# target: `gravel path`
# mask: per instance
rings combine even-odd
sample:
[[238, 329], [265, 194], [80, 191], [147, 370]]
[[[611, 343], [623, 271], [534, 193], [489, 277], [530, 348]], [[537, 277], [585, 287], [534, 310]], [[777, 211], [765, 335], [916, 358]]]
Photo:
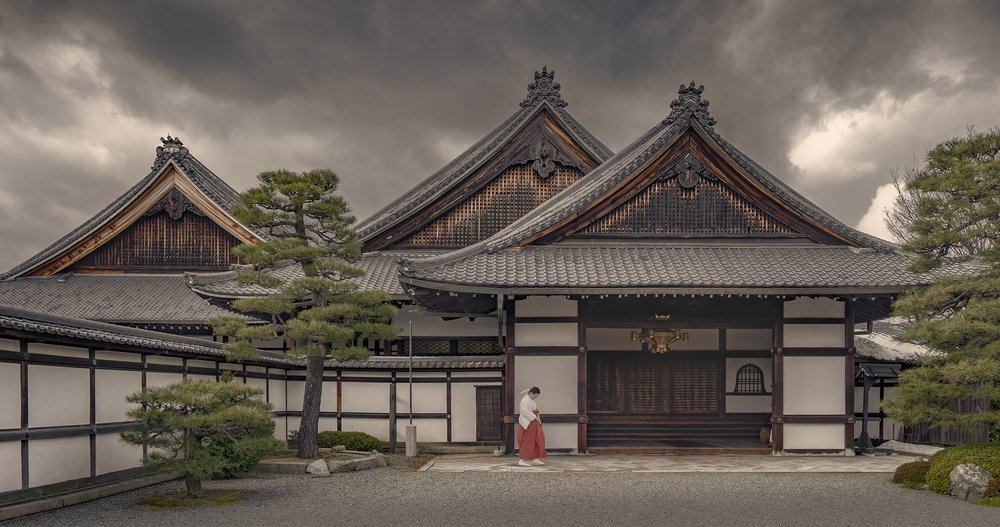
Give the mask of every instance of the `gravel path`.
[[145, 509], [135, 504], [139, 497], [166, 490], [180, 490], [180, 482], [172, 482], [38, 515], [15, 519], [4, 526], [106, 525], [111, 526], [165, 526], [350, 525], [525, 525], [527, 518], [517, 513], [525, 503], [531, 504], [531, 525], [728, 525], [751, 526], [803, 525], [930, 526], [935, 525], [1000, 526], [1000, 509], [975, 506], [945, 496], [903, 489], [890, 484], [888, 474], [748, 473], [608, 473], [412, 472], [398, 466], [318, 478], [303, 476], [273, 476], [206, 483], [206, 488], [255, 489], [255, 495], [237, 504], [177, 510]]

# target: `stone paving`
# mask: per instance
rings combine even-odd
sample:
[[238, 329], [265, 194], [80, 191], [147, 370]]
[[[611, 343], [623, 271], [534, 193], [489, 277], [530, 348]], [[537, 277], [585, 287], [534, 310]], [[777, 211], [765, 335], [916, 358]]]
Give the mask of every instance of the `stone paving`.
[[923, 458], [904, 455], [859, 456], [787, 456], [733, 455], [552, 455], [546, 459], [547, 465], [528, 467], [517, 466], [518, 459], [510, 456], [498, 457], [486, 455], [442, 455], [431, 461], [419, 470], [447, 472], [621, 472], [644, 473], [732, 472], [783, 473], [892, 473], [899, 465]]

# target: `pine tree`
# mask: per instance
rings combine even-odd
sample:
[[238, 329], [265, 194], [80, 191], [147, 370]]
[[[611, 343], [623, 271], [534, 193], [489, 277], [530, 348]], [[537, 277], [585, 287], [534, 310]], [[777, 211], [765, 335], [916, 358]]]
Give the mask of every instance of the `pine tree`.
[[[968, 430], [984, 426], [996, 429], [1000, 424], [1000, 242], [1000, 130], [994, 129], [987, 132], [970, 131], [967, 137], [948, 140], [928, 152], [925, 166], [908, 177], [907, 191], [915, 197], [912, 220], [907, 227], [909, 237], [903, 248], [919, 255], [912, 270], [942, 272], [930, 286], [910, 291], [900, 297], [894, 307], [896, 313], [912, 321], [902, 339], [929, 347], [937, 353], [920, 360], [919, 366], [901, 373], [896, 400], [887, 402], [892, 417], [906, 424], [926, 423], [938, 428]], [[976, 400], [993, 402], [974, 413], [960, 412], [959, 403]], [[953, 267], [956, 260], [965, 260], [964, 265]], [[948, 275], [948, 271], [961, 269], [960, 273]]]
[[184, 473], [188, 496], [199, 497], [202, 493], [201, 481], [209, 478], [233, 476], [251, 470], [261, 457], [277, 449], [280, 443], [273, 437], [274, 425], [271, 405], [262, 400], [263, 391], [226, 378], [221, 382], [184, 380], [179, 383], [146, 389], [128, 396], [127, 401], [138, 405], [127, 412], [128, 417], [137, 422], [136, 426], [121, 433], [122, 441], [131, 444], [151, 447], [145, 463], [162, 471]]
[[[242, 193], [241, 202], [231, 213], [245, 224], [270, 235], [260, 243], [239, 245], [237, 253], [243, 261], [254, 266], [254, 270], [237, 274], [238, 284], [262, 286], [278, 291], [273, 295], [235, 300], [232, 305], [237, 311], [266, 316], [271, 323], [253, 326], [236, 317], [224, 317], [211, 320], [217, 334], [233, 337], [227, 348], [232, 360], [244, 360], [258, 356], [252, 340], [282, 338], [293, 343], [292, 355], [306, 359], [306, 376], [297, 455], [305, 459], [318, 456], [317, 436], [323, 384], [324, 360], [366, 360], [369, 351], [354, 344], [363, 338], [392, 339], [398, 334], [390, 322], [396, 311], [385, 292], [359, 291], [356, 280], [364, 271], [353, 264], [361, 258], [361, 245], [345, 200], [335, 193], [340, 180], [333, 171], [322, 169], [300, 173], [283, 170], [262, 173], [257, 177], [261, 184]], [[301, 266], [304, 276], [285, 282], [267, 271], [290, 264]]]

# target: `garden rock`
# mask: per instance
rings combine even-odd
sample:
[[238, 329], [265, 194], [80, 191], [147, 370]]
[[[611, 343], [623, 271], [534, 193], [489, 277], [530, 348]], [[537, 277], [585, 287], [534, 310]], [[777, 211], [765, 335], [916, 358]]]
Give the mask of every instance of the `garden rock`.
[[330, 471], [326, 461], [322, 459], [319, 459], [309, 464], [306, 469], [306, 473], [317, 475], [329, 475]]
[[969, 501], [982, 498], [989, 482], [992, 477], [989, 472], [977, 465], [968, 463], [958, 465], [950, 472], [949, 477], [951, 485], [950, 490], [951, 495], [958, 497], [964, 500]]

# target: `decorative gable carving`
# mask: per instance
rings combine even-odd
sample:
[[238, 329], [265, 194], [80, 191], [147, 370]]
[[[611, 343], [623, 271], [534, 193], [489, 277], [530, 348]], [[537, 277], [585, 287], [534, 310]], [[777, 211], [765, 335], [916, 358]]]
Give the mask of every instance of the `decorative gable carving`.
[[206, 215], [185, 196], [178, 189], [174, 188], [149, 209], [145, 212], [144, 216], [151, 216], [166, 210], [169, 217], [174, 220], [179, 220], [185, 211], [200, 216]]
[[554, 70], [547, 70], [547, 66], [543, 66], [542, 72], [535, 71], [534, 81], [528, 85], [528, 93], [526, 97], [520, 104], [521, 107], [528, 107], [533, 105], [539, 100], [545, 100], [558, 107], [565, 107], [569, 104], [562, 98], [560, 92], [561, 85], [554, 81]]

